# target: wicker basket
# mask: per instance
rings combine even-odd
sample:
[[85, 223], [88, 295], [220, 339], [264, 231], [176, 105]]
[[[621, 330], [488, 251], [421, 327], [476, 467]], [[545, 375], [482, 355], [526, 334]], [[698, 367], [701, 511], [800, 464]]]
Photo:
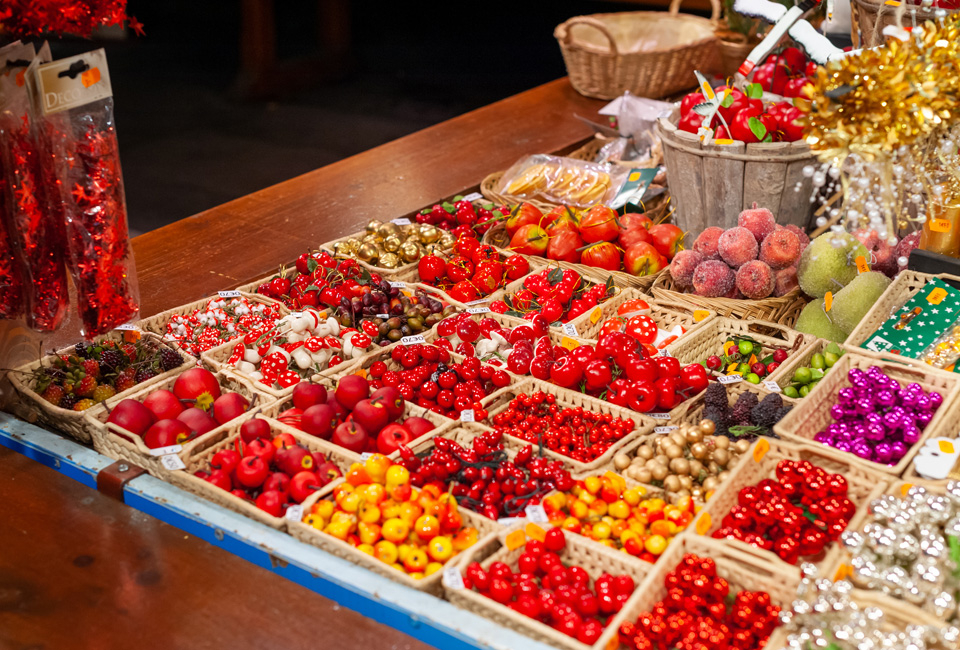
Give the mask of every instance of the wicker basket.
[[[187, 467], [183, 470], [167, 472], [163, 478], [174, 485], [206, 500], [248, 517], [278, 530], [286, 530], [287, 522], [284, 518], [272, 516], [251, 503], [215, 486], [196, 476], [194, 472], [210, 470], [210, 460], [220, 449], [235, 448], [238, 441], [241, 422], [219, 431], [215, 437], [207, 436], [197, 445], [186, 451], [184, 461]], [[356, 460], [356, 456], [340, 447], [321, 439], [306, 434], [269, 418], [265, 418], [275, 433], [287, 433], [293, 436], [299, 444], [314, 452], [321, 453], [340, 468], [344, 474]]]
[[680, 291], [667, 268], [659, 275], [650, 292], [656, 300], [662, 300], [689, 305], [691, 309], [708, 309], [721, 316], [746, 320], [757, 319], [771, 321], [790, 327], [794, 325], [806, 302], [798, 288], [781, 297], [770, 297], [760, 300], [724, 298], [710, 298]]
[[775, 348], [785, 349], [792, 355], [805, 352], [806, 348], [814, 342], [814, 338], [773, 322], [762, 320], [738, 320], [718, 317], [710, 320], [686, 335], [679, 341], [668, 347], [670, 355], [676, 357], [682, 365], [704, 361], [708, 356], [721, 354], [724, 342], [730, 337], [748, 337], [760, 344], [766, 349]]
[[[843, 355], [830, 371], [806, 397], [782, 420], [775, 426], [775, 432], [786, 439], [819, 447], [845, 462], [857, 463], [883, 474], [899, 476], [909, 467], [914, 456], [926, 439], [932, 436], [955, 436], [957, 431], [956, 419], [950, 420], [947, 414], [952, 410], [955, 400], [960, 400], [960, 376], [938, 372], [924, 372], [920, 369], [893, 362], [866, 357], [852, 350]], [[870, 366], [876, 366], [902, 386], [914, 382], [920, 384], [925, 391], [937, 390], [943, 397], [943, 403], [922, 433], [921, 438], [897, 464], [892, 466], [861, 459], [854, 454], [814, 442], [815, 435], [831, 423], [830, 408], [836, 401], [838, 390], [851, 385], [848, 379], [848, 371], [854, 367], [866, 371]]]
[[[458, 607], [474, 613], [539, 641], [567, 650], [604, 650], [616, 642], [619, 625], [626, 620], [626, 610], [642, 591], [637, 589], [620, 612], [610, 618], [598, 642], [592, 646], [588, 646], [534, 619], [529, 618], [471, 589], [454, 589], [445, 584], [445, 593], [448, 600]], [[651, 571], [651, 565], [626, 553], [612, 549], [578, 535], [567, 535], [566, 546], [560, 554], [561, 561], [566, 565], [574, 564], [584, 568], [593, 581], [603, 573], [630, 575], [638, 585], [645, 580]], [[455, 565], [462, 573], [469, 564], [477, 560], [486, 569], [494, 562], [504, 562], [516, 571], [518, 557], [524, 552], [524, 545], [511, 550], [505, 544], [506, 531], [497, 534], [489, 535], [463, 553]]]
[[[49, 366], [54, 355], [47, 355], [41, 359], [7, 372], [10, 383], [20, 399], [12, 399], [8, 408], [18, 417], [24, 420], [62, 433], [81, 442], [88, 443], [92, 442], [93, 427], [86, 414], [94, 415], [107, 414], [105, 409], [100, 403], [84, 411], [75, 411], [54, 406], [34, 391], [31, 387], [30, 374], [42, 365]], [[117, 394], [108, 401], [115, 403], [147, 387], [155, 387], [160, 383], [171, 378], [196, 365], [196, 361], [191, 355], [183, 354], [184, 364], [173, 370], [162, 373], [149, 380]], [[124, 332], [116, 330], [96, 340], [123, 340]], [[158, 336], [144, 332], [143, 337], [165, 345]], [[63, 348], [57, 354], [65, 354], [70, 352], [73, 348]]]
[[[808, 367], [813, 356], [818, 353], [823, 353], [831, 342], [821, 339], [816, 339], [808, 346], [794, 353], [770, 375], [766, 379], [774, 382], [782, 389], [790, 385], [794, 374], [800, 367]], [[785, 403], [796, 404], [803, 398], [796, 399], [781, 395]], [[825, 376], [833, 368], [826, 368], [824, 372]]]
[[[883, 493], [889, 483], [884, 476], [859, 464], [846, 462], [818, 448], [764, 438], [754, 443], [748, 452], [742, 455], [732, 471], [732, 477], [717, 490], [698, 516], [694, 524], [694, 530], [705, 536], [710, 536], [721, 527], [722, 520], [737, 502], [739, 493], [742, 488], [755, 485], [761, 480], [769, 478], [776, 480], [776, 465], [783, 459], [806, 460], [830, 472], [842, 474], [848, 483], [848, 498], [858, 508], [847, 526], [855, 531], [866, 516], [870, 502]], [[757, 563], [782, 569], [795, 568], [782, 560], [773, 552], [758, 548], [734, 539], [722, 539], [715, 542], [737, 549], [754, 557]], [[826, 546], [821, 556], [803, 559], [814, 564], [819, 568], [832, 566], [841, 552], [840, 544], [835, 542]], [[761, 453], [762, 449], [758, 445], [768, 446], [766, 453]]]
[[887, 321], [892, 317], [912, 298], [925, 287], [928, 281], [935, 278], [960, 283], [960, 277], [947, 274], [938, 274], [934, 275], [908, 270], [902, 270], [886, 289], [867, 314], [860, 321], [844, 342], [845, 347], [852, 349], [863, 355], [878, 358], [895, 360], [933, 372], [937, 370], [920, 360], [905, 357], [887, 352], [875, 352], [861, 346]]
[[[960, 436], [960, 426], [956, 425], [960, 422], [960, 393], [950, 404], [944, 403], [939, 410], [937, 416], [943, 424], [936, 433], [929, 436], [956, 439]], [[931, 479], [921, 476], [917, 471], [915, 465], [916, 452], [901, 475], [903, 480], [915, 484], [942, 490], [952, 478], [948, 477], [944, 479]], [[915, 448], [915, 452], [919, 451], [924, 442], [923, 438]], [[939, 413], [943, 411], [942, 418]]]
[[[671, 418], [671, 424], [677, 425], [682, 424], [698, 424], [702, 419], [702, 414], [705, 407], [705, 391], [684, 403], [684, 410], [679, 414]], [[738, 397], [744, 392], [751, 392], [757, 395], [759, 401], [771, 392], [758, 385], [744, 381], [726, 386], [728, 402], [731, 407], [735, 404]]]
[[[167, 332], [167, 325], [174, 316], [188, 316], [205, 307], [214, 297], [202, 299], [161, 312], [153, 316], [139, 320], [138, 326], [144, 331], [153, 333], [163, 337]], [[251, 302], [256, 302], [268, 305], [276, 305], [280, 307], [280, 314], [285, 315], [290, 312], [283, 304], [263, 295], [240, 291], [240, 296], [233, 297], [244, 298]]]
[[[159, 457], [153, 454], [151, 449], [144, 444], [142, 437], [111, 423], [106, 423], [110, 413], [105, 409], [86, 415], [91, 429], [93, 446], [96, 451], [116, 460], [124, 460], [141, 467], [153, 475], [162, 478], [170, 473], [163, 465]], [[237, 392], [252, 401], [256, 395], [257, 401], [249, 411], [229, 422], [223, 424], [185, 444], [179, 454], [183, 459], [196, 447], [203, 444], [205, 440], [217, 439], [222, 432], [236, 428], [258, 412], [270, 414], [274, 413], [275, 400], [261, 395], [246, 381], [221, 374], [217, 377], [224, 392]], [[140, 401], [156, 390], [171, 390], [178, 377], [171, 377], [161, 382], [144, 388], [126, 397]], [[115, 397], [107, 401], [107, 406], [115, 405], [120, 401]]]
[[[851, 4], [851, 36], [854, 48], [872, 48], [885, 44], [886, 38], [883, 34], [883, 29], [888, 26], [902, 26], [908, 29], [914, 24], [910, 15], [909, 11], [916, 11], [916, 24], [919, 25], [927, 21], [937, 21], [935, 9], [926, 9], [905, 2], [901, 5], [892, 5], [884, 1], [872, 0], [854, 0]], [[956, 10], [946, 10], [949, 15]]]
[[[628, 12], [574, 17], [559, 25], [553, 33], [560, 45], [571, 84], [580, 94], [601, 99], [613, 99], [628, 91], [642, 97], [661, 98], [696, 85], [694, 71], [715, 68], [716, 42], [712, 20], [717, 20], [720, 12], [719, 2], [712, 0], [713, 12], [710, 20], [695, 16], [678, 14], [681, 0], [672, 0], [669, 12]], [[652, 40], [653, 46], [645, 45]]]
[[[644, 299], [650, 306], [650, 311], [648, 315], [653, 318], [661, 329], [669, 331], [678, 325], [685, 331], [673, 345], [688, 336], [693, 330], [698, 329], [711, 321], [714, 315], [707, 310], [691, 310], [684, 304], [656, 300], [652, 297], [634, 289], [626, 289], [612, 299], [610, 308], [601, 310], [601, 316], [595, 318], [594, 313], [596, 309], [590, 313], [590, 318], [578, 327], [578, 332], [582, 338], [597, 340], [604, 321], [617, 315], [617, 311], [625, 302], [635, 299]], [[602, 306], [606, 307], [607, 303]]]

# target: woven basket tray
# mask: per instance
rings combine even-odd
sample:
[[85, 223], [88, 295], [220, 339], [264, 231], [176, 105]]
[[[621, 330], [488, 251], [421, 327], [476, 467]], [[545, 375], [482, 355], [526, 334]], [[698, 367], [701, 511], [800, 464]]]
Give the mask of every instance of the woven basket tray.
[[[512, 401], [520, 394], [532, 394], [539, 391], [556, 396], [558, 407], [569, 408], [581, 407], [593, 413], [608, 414], [618, 418], [634, 420], [635, 428], [623, 438], [612, 445], [608, 451], [590, 463], [582, 463], [562, 454], [544, 448], [544, 453], [547, 457], [561, 461], [574, 472], [593, 472], [600, 470], [613, 468], [612, 459], [618, 453], [628, 451], [637, 445], [638, 436], [650, 433], [660, 422], [630, 410], [576, 391], [566, 389], [532, 378], [498, 393], [497, 398], [488, 405], [490, 423], [495, 415], [507, 409]], [[520, 445], [535, 444], [506, 434], [505, 439], [513, 441]]]
[[[705, 393], [701, 393], [684, 403], [685, 408], [683, 412], [671, 418], [671, 424], [697, 424], [701, 421], [704, 408]], [[747, 391], [755, 393], [760, 401], [770, 392], [761, 386], [744, 381], [739, 383], [727, 384], [727, 391], [728, 403], [733, 406], [740, 394]]]
[[[620, 624], [626, 620], [626, 613], [632, 602], [639, 597], [641, 590], [637, 589], [620, 612], [610, 618], [598, 642], [592, 646], [588, 646], [534, 619], [529, 618], [471, 589], [454, 589], [445, 584], [445, 593], [448, 600], [458, 607], [489, 619], [532, 638], [566, 650], [604, 650], [616, 642]], [[559, 556], [565, 565], [575, 564], [585, 569], [593, 581], [604, 573], [630, 575], [638, 585], [650, 574], [652, 565], [624, 553], [577, 535], [567, 535], [566, 546]], [[478, 561], [486, 569], [494, 562], [503, 561], [515, 570], [518, 558], [524, 551], [523, 545], [510, 551], [505, 544], [506, 531], [486, 537], [462, 554], [455, 566], [462, 572], [471, 562]]]
[[[105, 407], [98, 404], [85, 411], [75, 411], [54, 406], [31, 388], [30, 374], [42, 365], [49, 366], [54, 355], [46, 355], [41, 359], [22, 366], [7, 373], [8, 378], [19, 398], [10, 401], [9, 409], [18, 417], [28, 422], [54, 430], [85, 443], [92, 443], [93, 428], [86, 414], [97, 415], [102, 413], [106, 417]], [[155, 387], [160, 383], [196, 365], [196, 360], [188, 354], [181, 354], [185, 361], [180, 367], [160, 374], [149, 380], [117, 394], [108, 401], [113, 404], [147, 387]], [[96, 340], [123, 340], [124, 332], [116, 330]], [[142, 337], [162, 343], [160, 337], [145, 332]], [[73, 348], [63, 348], [57, 354], [70, 352]]]
[[[144, 331], [153, 333], [163, 337], [167, 332], [167, 325], [174, 316], [188, 316], [205, 307], [216, 296], [202, 299], [161, 312], [153, 316], [139, 320], [138, 326]], [[285, 315], [290, 312], [283, 304], [279, 302], [260, 294], [250, 293], [241, 291], [239, 296], [232, 296], [236, 298], [244, 298], [251, 302], [256, 302], [268, 305], [276, 305], [280, 307], [281, 314]], [[228, 300], [233, 298], [224, 298]]]
[[[732, 471], [732, 477], [717, 490], [694, 522], [693, 529], [707, 538], [721, 527], [722, 520], [737, 502], [739, 493], [742, 488], [755, 485], [761, 480], [767, 478], [776, 479], [775, 469], [779, 461], [785, 459], [806, 460], [828, 471], [843, 475], [848, 484], [848, 497], [857, 509], [847, 528], [855, 531], [866, 516], [870, 502], [882, 493], [889, 486], [884, 476], [860, 465], [839, 460], [835, 455], [824, 453], [817, 448], [764, 438], [754, 443], [748, 453], [744, 454]], [[775, 567], [781, 570], [797, 568], [783, 561], [773, 552], [757, 548], [733, 539], [714, 540], [714, 542], [734, 548], [755, 558], [757, 564]], [[840, 544], [836, 542], [827, 545], [821, 557], [801, 559], [806, 562], [812, 562], [819, 568], [832, 566], [841, 552]], [[769, 450], [764, 453], [759, 445], [769, 446]]]
[[770, 297], [760, 300], [721, 298], [711, 298], [679, 292], [668, 268], [658, 276], [650, 291], [655, 299], [688, 304], [691, 308], [711, 310], [721, 316], [746, 320], [756, 319], [775, 322], [790, 327], [794, 325], [806, 302], [798, 288], [781, 297]]
[[[831, 370], [805, 398], [782, 420], [775, 426], [775, 432], [787, 439], [820, 447], [845, 462], [855, 463], [887, 475], [900, 476], [910, 467], [914, 456], [926, 439], [932, 436], [954, 437], [957, 432], [957, 420], [948, 418], [960, 390], [960, 376], [938, 372], [925, 372], [921, 369], [894, 362], [867, 357], [853, 351], [847, 351]], [[833, 421], [829, 412], [839, 389], [850, 386], [847, 376], [850, 369], [857, 368], [865, 371], [872, 366], [877, 366], [902, 386], [914, 382], [920, 384], [925, 391], [936, 390], [943, 395], [943, 403], [923, 432], [920, 439], [896, 465], [885, 465], [861, 459], [854, 454], [814, 442], [813, 437]]]
[[[220, 450], [234, 447], [239, 437], [240, 421], [227, 428], [219, 431], [215, 437], [206, 436], [187, 452], [184, 461], [187, 467], [183, 470], [169, 472], [162, 478], [172, 484], [204, 499], [260, 522], [278, 530], [285, 530], [288, 522], [283, 518], [271, 516], [251, 503], [217, 487], [193, 474], [198, 471], [209, 471], [211, 458]], [[345, 473], [356, 460], [356, 456], [339, 447], [321, 439], [306, 434], [269, 418], [265, 418], [275, 433], [289, 433], [302, 445], [312, 452], [322, 453]]]
[[[689, 310], [685, 304], [657, 300], [652, 297], [634, 289], [627, 289], [614, 297], [617, 310], [625, 302], [634, 299], [644, 299], [650, 306], [650, 311], [648, 315], [653, 318], [661, 329], [669, 331], [678, 325], [685, 331], [679, 338], [668, 345], [675, 345], [686, 339], [694, 331], [709, 323], [714, 316], [712, 312], [705, 310]], [[597, 340], [602, 326], [605, 319], [616, 315], [616, 309], [612, 315], [594, 320], [593, 311], [589, 320], [579, 328], [581, 337]]]
[[[152, 454], [152, 450], [145, 445], [141, 436], [132, 433], [112, 423], [106, 423], [110, 413], [105, 409], [86, 415], [90, 424], [94, 449], [100, 453], [116, 460], [124, 460], [141, 467], [153, 475], [162, 478], [170, 473], [161, 463], [160, 458]], [[217, 378], [224, 393], [236, 391], [251, 401], [256, 395], [257, 401], [249, 411], [229, 422], [225, 423], [185, 444], [178, 454], [184, 460], [192, 449], [208, 440], [217, 439], [222, 432], [233, 429], [252, 417], [255, 412], [272, 413], [275, 400], [258, 394], [248, 382], [225, 375], [219, 374]], [[140, 401], [156, 390], [171, 390], [178, 377], [170, 377], [162, 382], [142, 389], [126, 397]], [[115, 397], [107, 401], [107, 406], [116, 405], [120, 401]]]
[[682, 0], [672, 0], [669, 12], [627, 12], [574, 17], [559, 25], [553, 33], [561, 49], [571, 83], [576, 90], [585, 96], [609, 100], [621, 96], [625, 90], [642, 97], [661, 98], [695, 86], [694, 70], [710, 71], [716, 67], [717, 49], [712, 20], [719, 18], [720, 10], [718, 1], [712, 0], [713, 13], [710, 19], [678, 13]]
[[881, 359], [892, 359], [930, 371], [936, 370], [922, 361], [886, 352], [877, 352], [861, 347], [886, 321], [892, 317], [933, 278], [939, 278], [945, 281], [960, 282], [960, 277], [947, 274], [927, 274], [904, 269], [891, 283], [869, 311], [845, 340], [844, 345], [863, 355]]
[[[960, 435], [957, 424], [960, 420], [960, 395], [949, 404], [944, 403], [938, 411], [937, 418], [943, 411], [942, 424], [937, 433], [930, 436], [957, 439]], [[904, 481], [926, 487], [943, 491], [951, 477], [939, 480], [926, 478], [920, 475], [915, 468], [916, 454], [911, 459], [906, 469], [901, 475]], [[924, 443], [922, 439], [915, 448], [915, 452], [919, 452], [920, 448]], [[959, 474], [956, 479], [960, 479]]]
[[779, 348], [787, 350], [790, 356], [805, 352], [815, 339], [779, 324], [762, 320], [740, 320], [718, 317], [710, 320], [686, 335], [679, 341], [668, 346], [669, 353], [678, 359], [682, 365], [704, 361], [710, 356], [722, 354], [722, 346], [728, 337], [748, 337], [763, 345], [764, 349]]
[[[808, 346], [792, 354], [785, 362], [766, 378], [767, 381], [773, 381], [782, 389], [791, 385], [793, 376], [797, 369], [804, 367], [808, 367], [813, 356], [824, 351], [831, 342], [821, 339], [816, 339]], [[795, 399], [782, 395], [783, 402], [794, 404], [803, 398]], [[825, 375], [833, 368], [826, 368]]]

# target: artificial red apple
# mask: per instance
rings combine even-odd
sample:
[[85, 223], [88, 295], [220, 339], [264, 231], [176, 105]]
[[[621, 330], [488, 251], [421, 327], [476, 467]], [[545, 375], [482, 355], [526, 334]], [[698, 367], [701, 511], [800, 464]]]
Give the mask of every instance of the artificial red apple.
[[301, 424], [302, 410], [298, 408], [294, 407], [285, 410], [278, 415], [276, 419], [281, 422], [288, 425], [299, 429]]
[[367, 379], [356, 375], [347, 375], [339, 380], [335, 393], [336, 401], [348, 411], [352, 411], [359, 401], [368, 398], [370, 391], [370, 387]]
[[802, 123], [804, 116], [800, 110], [792, 106], [781, 111], [776, 115], [777, 123], [777, 132], [780, 140], [788, 142], [793, 142], [803, 139], [804, 135], [803, 130], [804, 128]]
[[505, 227], [507, 232], [511, 237], [522, 227], [526, 225], [535, 225], [540, 223], [543, 217], [543, 213], [535, 206], [529, 203], [523, 203], [511, 210], [508, 217], [505, 221]]
[[190, 430], [194, 431], [198, 435], [202, 435], [209, 432], [219, 426], [217, 422], [209, 416], [207, 412], [197, 407], [191, 407], [176, 417], [188, 426]]
[[799, 77], [787, 81], [784, 87], [783, 97], [794, 98], [810, 98], [810, 96], [806, 86], [812, 82], [804, 77]]
[[289, 496], [290, 490], [290, 476], [282, 471], [271, 473], [264, 482], [262, 486], [263, 491], [275, 490], [285, 496]]
[[621, 216], [619, 220], [623, 229], [629, 230], [637, 227], [641, 227], [648, 230], [653, 225], [653, 221], [643, 213], [634, 213], [630, 212]]
[[214, 400], [212, 412], [214, 418], [219, 424], [223, 424], [243, 414], [249, 407], [249, 400], [244, 396], [239, 393], [232, 392], [222, 395]]
[[330, 405], [334, 410], [339, 421], [344, 421], [349, 414], [349, 410], [337, 401], [335, 395], [335, 390], [328, 390], [326, 404]]
[[616, 240], [620, 231], [620, 226], [616, 212], [607, 206], [596, 205], [581, 216], [580, 231], [581, 237], [585, 243], [612, 242]]
[[683, 243], [684, 233], [680, 228], [673, 224], [667, 223], [662, 223], [651, 226], [649, 233], [653, 244], [657, 251], [669, 260], [673, 258], [679, 250], [683, 250]]
[[179, 420], [173, 419], [166, 419], [154, 423], [145, 433], [143, 437], [143, 441], [146, 446], [151, 449], [155, 449], [180, 444], [188, 440], [191, 436], [191, 431], [185, 423]]
[[240, 428], [240, 437], [244, 443], [248, 443], [258, 438], [268, 440], [272, 439], [272, 431], [270, 426], [264, 418], [254, 417], [242, 424]]
[[[256, 488], [261, 486], [265, 481], [269, 474], [268, 463], [258, 456], [253, 455], [242, 458], [235, 471], [236, 480], [241, 485], [247, 488]], [[249, 446], [256, 444], [256, 441]]]
[[163, 389], [151, 392], [143, 401], [143, 405], [147, 407], [153, 414], [157, 420], [170, 419], [175, 419], [184, 409], [183, 405], [174, 393], [168, 390]]
[[218, 469], [230, 474], [235, 470], [241, 459], [240, 455], [235, 449], [227, 448], [216, 452], [211, 460], [211, 468]]
[[510, 240], [509, 249], [520, 254], [535, 256], [544, 256], [549, 242], [549, 236], [547, 232], [537, 224], [529, 224], [523, 226], [516, 231]]
[[389, 455], [398, 449], [401, 444], [408, 445], [415, 439], [411, 432], [406, 426], [395, 423], [391, 423], [384, 427], [380, 432], [377, 438], [377, 448], [378, 452], [385, 455]]
[[376, 436], [380, 431], [390, 420], [390, 413], [383, 401], [379, 399], [366, 399], [357, 403], [351, 414], [352, 419], [356, 422], [366, 431], [372, 436]]
[[780, 53], [779, 58], [787, 67], [790, 73], [795, 74], [804, 74], [807, 68], [807, 58], [797, 47], [787, 47]]
[[624, 255], [624, 267], [626, 272], [636, 276], [649, 275], [660, 271], [665, 265], [663, 258], [652, 244], [646, 242], [642, 242], [627, 249]]
[[401, 393], [396, 387], [390, 386], [385, 386], [372, 393], [371, 399], [382, 399], [384, 405], [388, 410], [390, 421], [394, 421], [402, 417], [405, 411], [406, 403]]
[[307, 470], [303, 470], [294, 475], [290, 482], [289, 496], [292, 501], [296, 503], [300, 503], [316, 490], [322, 487], [321, 482], [314, 472]]
[[317, 465], [315, 469], [315, 474], [322, 485], [325, 485], [331, 481], [341, 477], [343, 474], [339, 467], [331, 461], [326, 460]]
[[644, 242], [651, 243], [651, 237], [648, 229], [642, 226], [633, 226], [622, 231], [619, 236], [618, 240], [619, 246], [625, 250], [639, 243]]
[[325, 403], [327, 398], [327, 389], [319, 384], [307, 381], [300, 381], [294, 388], [292, 394], [292, 399], [294, 406], [302, 411], [314, 405]]
[[413, 416], [408, 418], [403, 422], [403, 426], [409, 430], [414, 439], [419, 438], [434, 429], [435, 425], [427, 419], [417, 416]]
[[295, 446], [280, 450], [276, 453], [274, 461], [278, 469], [291, 477], [304, 470], [312, 470], [314, 467], [314, 460], [309, 450], [299, 446]]
[[232, 488], [232, 482], [229, 474], [220, 470], [213, 470], [205, 479], [206, 481], [226, 491], [230, 491]]
[[354, 421], [348, 421], [339, 425], [334, 432], [331, 439], [332, 442], [344, 448], [357, 453], [361, 453], [365, 451], [369, 437], [367, 433], [359, 424]]
[[572, 230], [560, 230], [555, 233], [551, 232], [545, 255], [547, 259], [575, 263], [579, 263], [581, 256], [580, 249], [585, 245], [577, 232]]
[[721, 107], [719, 112], [724, 121], [729, 124], [733, 117], [743, 109], [749, 105], [748, 99], [739, 89], [731, 88], [729, 95], [726, 95], [727, 86], [721, 86], [716, 89], [716, 94], [721, 100]]
[[681, 117], [677, 127], [679, 130], [694, 134], [698, 133], [701, 126], [703, 126], [704, 117], [693, 111], [691, 111]]
[[256, 498], [255, 503], [257, 507], [273, 517], [280, 517], [283, 513], [283, 505], [285, 501], [282, 494], [275, 490], [264, 491]]
[[221, 394], [219, 383], [215, 375], [204, 368], [194, 367], [181, 374], [174, 383], [173, 392], [180, 400], [196, 400], [196, 405], [204, 410], [209, 409]]
[[702, 92], [697, 92], [689, 93], [682, 99], [680, 111], [681, 116], [685, 115], [693, 109], [693, 107], [706, 101], [706, 99]]
[[263, 439], [258, 438], [245, 445], [243, 449], [243, 454], [244, 458], [253, 457], [261, 458], [268, 467], [273, 460], [277, 450], [271, 443]]
[[107, 418], [107, 422], [118, 426], [137, 435], [141, 436], [156, 422], [156, 418], [151, 410], [138, 401], [131, 399], [124, 399], [114, 407]]
[[[776, 131], [777, 126], [775, 117], [768, 114], [759, 112], [754, 107], [748, 107], [740, 112], [734, 119], [730, 126], [731, 134], [735, 140], [742, 141], [749, 144], [763, 141], [768, 136], [772, 138]], [[755, 117], [756, 121], [752, 121]]]
[[339, 421], [335, 408], [329, 403], [314, 405], [305, 410], [301, 419], [300, 429], [306, 433], [325, 439], [330, 439]]

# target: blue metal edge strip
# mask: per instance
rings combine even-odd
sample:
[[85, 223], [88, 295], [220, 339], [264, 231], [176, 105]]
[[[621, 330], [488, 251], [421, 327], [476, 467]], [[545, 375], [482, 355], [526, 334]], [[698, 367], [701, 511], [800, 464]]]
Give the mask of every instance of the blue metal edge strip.
[[[193, 535], [372, 619], [401, 631], [422, 642], [444, 650], [508, 650], [522, 647], [531, 650], [550, 650], [548, 646], [430, 595], [404, 586], [297, 540], [293, 537], [202, 499], [149, 475], [142, 475], [125, 485], [125, 503], [130, 506]], [[96, 474], [114, 461], [74, 442], [0, 412], [0, 444], [54, 469], [90, 487], [96, 488]]]

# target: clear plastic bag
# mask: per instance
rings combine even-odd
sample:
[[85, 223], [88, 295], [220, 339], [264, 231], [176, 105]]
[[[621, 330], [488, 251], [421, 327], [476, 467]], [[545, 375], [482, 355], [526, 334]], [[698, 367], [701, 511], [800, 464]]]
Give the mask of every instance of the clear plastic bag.
[[584, 208], [603, 203], [610, 204], [618, 194], [628, 177], [630, 170], [621, 166], [603, 163], [593, 163], [571, 158], [540, 154], [525, 157], [513, 165], [500, 180], [497, 189], [499, 193], [522, 199], [536, 199], [549, 203], [569, 205], [575, 207]]

